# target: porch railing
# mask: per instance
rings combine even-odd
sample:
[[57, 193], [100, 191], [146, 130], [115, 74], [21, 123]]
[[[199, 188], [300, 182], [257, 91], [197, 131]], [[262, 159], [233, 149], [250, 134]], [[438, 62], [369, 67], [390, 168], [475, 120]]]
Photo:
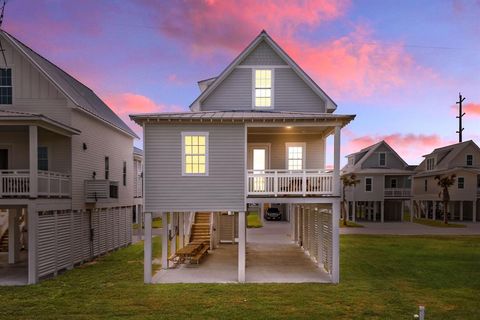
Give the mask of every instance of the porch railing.
[[324, 196], [333, 194], [333, 172], [319, 169], [308, 169], [304, 170], [247, 170], [247, 195], [272, 196], [285, 196], [291, 195], [304, 196], [311, 195]]
[[411, 189], [409, 188], [385, 188], [384, 193], [384, 197], [389, 198], [401, 198], [410, 197], [411, 195]]
[[[30, 194], [30, 170], [0, 170], [0, 197], [28, 197]], [[38, 197], [68, 197], [71, 195], [70, 188], [70, 182], [71, 180], [70, 175], [56, 172], [39, 170], [37, 175], [38, 177]]]

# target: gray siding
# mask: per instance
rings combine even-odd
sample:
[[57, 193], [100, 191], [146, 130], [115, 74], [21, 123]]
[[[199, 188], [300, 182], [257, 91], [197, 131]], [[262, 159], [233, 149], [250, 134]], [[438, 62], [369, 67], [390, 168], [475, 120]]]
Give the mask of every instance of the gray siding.
[[379, 168], [379, 153], [384, 152], [386, 153], [386, 167], [394, 169], [404, 169], [404, 165], [402, 161], [389, 149], [383, 145], [381, 145], [362, 163], [362, 168]]
[[278, 111], [325, 112], [325, 102], [290, 68], [275, 68], [274, 93], [274, 109]]
[[[244, 161], [245, 131], [244, 125], [170, 125], [146, 124], [144, 133], [145, 145], [145, 211], [157, 212], [166, 211], [240, 211], [245, 210], [245, 165]], [[182, 176], [182, 152], [181, 135], [182, 131], [190, 131], [209, 132], [209, 176]]]
[[279, 56], [278, 56], [268, 44], [262, 41], [239, 65], [286, 65], [286, 62]]
[[243, 69], [235, 69], [201, 104], [201, 110], [205, 111], [214, 110], [252, 110], [252, 69], [248, 68]]
[[[325, 166], [325, 155], [324, 151], [325, 145], [325, 139], [318, 135], [306, 134], [304, 135], [272, 134], [250, 134], [248, 137], [248, 143], [270, 143], [270, 169], [286, 169], [286, 143], [306, 143], [306, 169], [323, 169]], [[251, 166], [250, 158], [248, 165]]]

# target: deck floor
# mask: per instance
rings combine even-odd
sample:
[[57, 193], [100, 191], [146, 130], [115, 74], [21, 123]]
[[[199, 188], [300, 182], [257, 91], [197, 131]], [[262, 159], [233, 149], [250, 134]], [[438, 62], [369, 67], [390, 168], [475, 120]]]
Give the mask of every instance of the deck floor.
[[[326, 283], [330, 282], [330, 276], [315, 265], [301, 249], [290, 241], [289, 236], [290, 224], [286, 222], [265, 222], [265, 227], [256, 229], [247, 229], [247, 253], [246, 282], [255, 283], [302, 283], [307, 282]], [[153, 283], [232, 283], [237, 282], [237, 264], [238, 258], [237, 245], [227, 244], [221, 244], [219, 248], [211, 251], [199, 265], [181, 265], [175, 268], [158, 271], [153, 278]]]

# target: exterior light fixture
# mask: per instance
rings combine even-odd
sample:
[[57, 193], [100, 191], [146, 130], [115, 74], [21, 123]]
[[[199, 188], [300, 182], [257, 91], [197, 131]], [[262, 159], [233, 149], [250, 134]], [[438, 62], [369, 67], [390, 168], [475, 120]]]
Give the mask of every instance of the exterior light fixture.
[[286, 126], [286, 129], [291, 129], [293, 127], [291, 126]]

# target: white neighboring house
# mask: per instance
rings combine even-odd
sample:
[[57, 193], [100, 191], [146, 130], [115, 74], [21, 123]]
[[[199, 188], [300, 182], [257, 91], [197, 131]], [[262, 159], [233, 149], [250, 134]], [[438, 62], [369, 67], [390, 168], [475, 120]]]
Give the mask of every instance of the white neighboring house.
[[442, 219], [443, 211], [443, 206], [442, 199], [439, 195], [441, 190], [434, 178], [438, 175], [443, 176], [455, 174], [456, 178], [455, 184], [449, 188], [449, 192], [451, 200], [448, 210], [450, 220], [471, 221], [475, 222], [480, 220], [480, 150], [476, 143], [471, 140], [435, 149], [431, 153], [424, 156], [424, 161], [419, 165], [415, 171], [413, 191], [414, 191], [415, 213], [417, 217], [432, 219]]
[[348, 203], [348, 211], [347, 219], [354, 221], [358, 220], [383, 222], [386, 221], [403, 221], [405, 204], [411, 205], [411, 180], [414, 173], [415, 166], [408, 165], [389, 144], [384, 141], [382, 141], [347, 156], [348, 161], [346, 166], [342, 170], [342, 175], [355, 174], [359, 182], [355, 187], [346, 187], [345, 198]]
[[[26, 263], [25, 278], [31, 284], [46, 276], [54, 275], [63, 270], [131, 242], [131, 231], [134, 182], [132, 178], [134, 158], [132, 154], [135, 133], [90, 89], [44, 58], [8, 33], [1, 30], [0, 39], [5, 51], [6, 63], [0, 58], [0, 209], [8, 218], [8, 225], [2, 227], [2, 242], [8, 243], [8, 264]], [[7, 257], [0, 252], [1, 263], [6, 264]]]
[[134, 146], [133, 153], [133, 195], [134, 199], [133, 208], [133, 215], [132, 219], [133, 223], [138, 223], [142, 224], [143, 210], [143, 150], [142, 150]]
[[[161, 267], [166, 270], [170, 267], [167, 247], [174, 256], [178, 249], [174, 237], [179, 236], [179, 248], [188, 242], [207, 241], [211, 250], [229, 243], [238, 243], [237, 259], [230, 260], [238, 271], [235, 278], [226, 281], [248, 282], [248, 267], [246, 270], [246, 206], [258, 204], [262, 209], [269, 204], [285, 205], [291, 226], [291, 237], [325, 273], [327, 279], [336, 284], [339, 280], [339, 237], [338, 222], [340, 209], [340, 136], [342, 128], [354, 119], [353, 115], [335, 115], [336, 104], [263, 30], [218, 77], [199, 81], [200, 94], [190, 107], [191, 112], [144, 114], [132, 115], [131, 118], [144, 128], [145, 240], [145, 283], [152, 283], [152, 257], [151, 224], [152, 216], [162, 216], [162, 221], [170, 221], [168, 231], [164, 224]], [[334, 171], [325, 170], [326, 148], [326, 137], [334, 135]], [[221, 276], [227, 270], [220, 270], [218, 281], [222, 282]]]

